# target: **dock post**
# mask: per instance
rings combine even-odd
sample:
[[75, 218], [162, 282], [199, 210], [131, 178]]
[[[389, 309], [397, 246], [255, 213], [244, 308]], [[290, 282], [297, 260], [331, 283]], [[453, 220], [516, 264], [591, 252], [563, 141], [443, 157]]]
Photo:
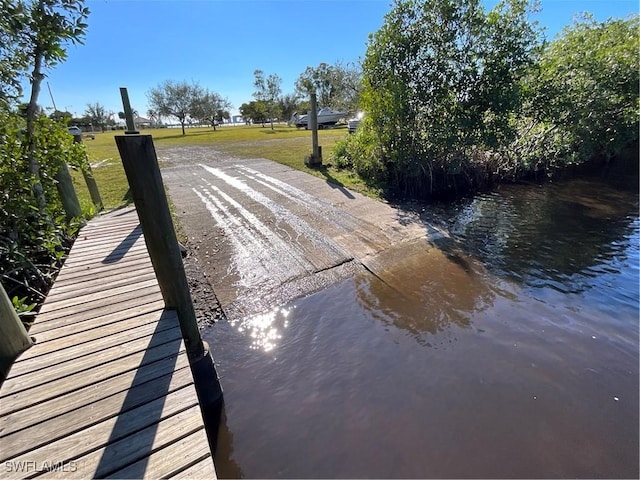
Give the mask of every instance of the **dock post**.
[[[87, 158], [87, 164], [81, 170], [84, 178], [93, 203], [95, 207], [99, 210], [103, 210], [103, 205], [97, 184], [93, 175], [90, 163]], [[74, 143], [82, 143], [82, 134], [78, 135], [74, 135]]]
[[66, 161], [65, 163], [64, 161], [55, 176], [57, 190], [68, 220], [73, 218], [82, 217], [82, 211], [73, 183]]
[[22, 322], [18, 316], [2, 284], [0, 284], [0, 337], [2, 340], [0, 343], [0, 382], [2, 382], [7, 376], [11, 366], [18, 356], [33, 345], [33, 341], [29, 336]]
[[213, 454], [223, 397], [222, 390], [211, 353], [201, 338], [178, 243], [151, 135], [127, 134], [115, 137], [145, 240], [166, 308], [176, 310], [190, 363], [205, 425]]
[[321, 147], [319, 146], [318, 135], [317, 106], [316, 93], [311, 93], [310, 98], [311, 110], [308, 117], [308, 122], [312, 132], [312, 154], [305, 159], [305, 165], [309, 167], [318, 167], [322, 165], [322, 158]]

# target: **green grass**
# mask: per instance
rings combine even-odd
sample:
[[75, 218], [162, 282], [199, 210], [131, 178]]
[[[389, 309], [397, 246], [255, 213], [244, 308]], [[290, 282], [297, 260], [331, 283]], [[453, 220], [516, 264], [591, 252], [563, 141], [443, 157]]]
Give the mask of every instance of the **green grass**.
[[[362, 181], [350, 172], [339, 170], [328, 165], [318, 170], [306, 168], [303, 158], [311, 152], [311, 132], [281, 125], [276, 125], [273, 131], [268, 124], [265, 128], [258, 126], [233, 126], [219, 127], [216, 132], [209, 128], [187, 128], [184, 137], [179, 129], [156, 129], [144, 130], [140, 133], [152, 135], [156, 149], [161, 152], [162, 147], [196, 145], [211, 145], [222, 151], [241, 158], [266, 158], [372, 196], [377, 196], [378, 192], [368, 189]], [[114, 135], [122, 135], [123, 131], [99, 133], [95, 135], [95, 140], [86, 140], [85, 142], [95, 178], [106, 209], [114, 208], [125, 203], [128, 186], [114, 139]], [[336, 142], [348, 135], [346, 128], [337, 128], [319, 131], [319, 142], [322, 147], [325, 164]], [[77, 174], [74, 179], [83, 205], [90, 205], [89, 196], [81, 176]]]

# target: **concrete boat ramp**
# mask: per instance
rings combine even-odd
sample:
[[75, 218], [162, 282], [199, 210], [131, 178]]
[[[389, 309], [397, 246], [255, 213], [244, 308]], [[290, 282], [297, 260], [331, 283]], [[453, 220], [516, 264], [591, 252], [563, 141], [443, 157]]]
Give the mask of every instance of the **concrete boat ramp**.
[[208, 147], [178, 147], [159, 151], [158, 155], [163, 165], [163, 177], [185, 233], [203, 271], [208, 278], [228, 318], [232, 319], [259, 313], [324, 288], [365, 269], [383, 278], [386, 268], [399, 256], [405, 259], [415, 251], [419, 252], [429, 248], [433, 240], [446, 234], [422, 221], [419, 216], [351, 191], [332, 182], [265, 159], [234, 159]]

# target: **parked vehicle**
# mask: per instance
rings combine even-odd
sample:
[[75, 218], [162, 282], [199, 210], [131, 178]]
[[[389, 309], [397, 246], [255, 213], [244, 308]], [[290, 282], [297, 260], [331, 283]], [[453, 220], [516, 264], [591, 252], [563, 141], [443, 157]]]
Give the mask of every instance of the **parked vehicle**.
[[76, 126], [70, 126], [72, 127], [68, 127], [68, 133], [74, 137], [79, 136], [83, 136], [87, 138], [94, 139], [95, 139], [95, 134], [92, 132], [83, 134], [83, 132], [80, 127]]
[[[328, 107], [322, 107], [317, 113], [318, 128], [322, 128], [335, 125], [339, 120], [347, 116], [348, 112], [336, 111]], [[296, 111], [291, 118], [289, 124], [294, 124], [298, 128], [302, 128], [309, 129], [309, 115], [299, 115]]]
[[68, 133], [74, 136], [82, 135], [82, 130], [77, 126], [70, 126], [72, 127], [68, 127]]

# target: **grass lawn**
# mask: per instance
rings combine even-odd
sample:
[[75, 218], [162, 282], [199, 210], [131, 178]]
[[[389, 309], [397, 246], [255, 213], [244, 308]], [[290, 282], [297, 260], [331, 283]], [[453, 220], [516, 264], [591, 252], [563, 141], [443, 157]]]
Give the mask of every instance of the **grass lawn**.
[[[218, 127], [216, 132], [211, 128], [187, 128], [184, 137], [179, 129], [156, 129], [144, 130], [140, 133], [152, 135], [156, 149], [160, 152], [163, 147], [179, 145], [211, 145], [220, 150], [241, 158], [266, 158], [329, 180], [333, 182], [375, 197], [377, 192], [369, 190], [357, 177], [349, 172], [335, 169], [330, 166], [316, 170], [307, 168], [304, 164], [304, 157], [311, 152], [311, 132], [281, 125], [275, 125], [273, 132], [268, 124], [265, 128], [259, 126], [232, 126]], [[85, 143], [96, 180], [104, 204], [107, 209], [116, 207], [125, 203], [128, 186], [114, 139], [114, 135], [123, 135], [122, 131], [97, 133], [94, 140], [87, 139]], [[325, 164], [336, 142], [348, 135], [346, 128], [319, 130], [319, 142], [323, 149]], [[89, 196], [81, 176], [77, 175], [74, 179], [81, 202], [85, 205], [90, 205]]]

